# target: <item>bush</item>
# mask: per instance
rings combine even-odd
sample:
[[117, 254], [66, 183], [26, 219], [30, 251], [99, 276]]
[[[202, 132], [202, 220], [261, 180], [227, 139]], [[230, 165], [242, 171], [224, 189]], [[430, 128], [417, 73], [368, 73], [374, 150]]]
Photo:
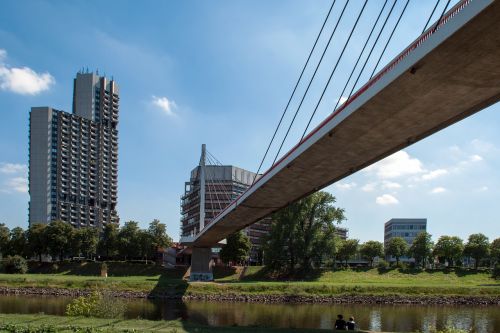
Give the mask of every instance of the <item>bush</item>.
[[492, 273], [492, 277], [496, 279], [500, 279], [500, 264], [496, 264], [496, 265], [493, 269]]
[[28, 270], [28, 266], [26, 261], [23, 257], [16, 255], [14, 256], [9, 256], [5, 259], [4, 260], [3, 264], [3, 268], [6, 273], [13, 274], [25, 274]]
[[118, 318], [122, 318], [126, 310], [126, 304], [121, 300], [114, 298], [108, 293], [104, 293], [96, 291], [87, 296], [78, 297], [69, 304], [66, 309], [66, 315], [71, 316], [79, 316], [88, 317], [107, 318], [111, 319]]
[[377, 268], [384, 270], [389, 268], [389, 263], [386, 261], [382, 259], [381, 259], [378, 261]]
[[2, 332], [17, 333], [55, 333], [59, 331], [54, 327], [55, 326], [42, 324], [42, 325], [37, 327], [33, 327], [29, 325], [19, 324], [15, 324], [7, 323], [5, 324], [0, 324], [0, 331]]
[[396, 264], [396, 268], [400, 269], [404, 269], [403, 270], [408, 268], [408, 264], [405, 263], [400, 261], [400, 262]]

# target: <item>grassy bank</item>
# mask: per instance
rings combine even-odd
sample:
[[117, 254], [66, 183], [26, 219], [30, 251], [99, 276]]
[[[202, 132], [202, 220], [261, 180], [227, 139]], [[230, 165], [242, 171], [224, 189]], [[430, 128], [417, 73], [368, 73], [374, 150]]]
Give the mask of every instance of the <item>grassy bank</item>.
[[195, 332], [200, 333], [211, 333], [222, 332], [227, 333], [246, 332], [251, 333], [255, 332], [270, 333], [304, 332], [312, 333], [331, 332], [331, 330], [309, 329], [278, 329], [259, 327], [212, 327], [183, 322], [179, 320], [163, 321], [133, 320], [102, 319], [92, 318], [79, 318], [58, 316], [40, 315], [28, 315], [0, 314], [0, 332], [29, 332], [33, 333], [38, 332], [158, 332], [181, 333]]
[[168, 270], [152, 265], [117, 263], [108, 263], [108, 279], [99, 277], [99, 265], [95, 263], [77, 264], [36, 266], [31, 268], [29, 274], [20, 275], [0, 274], [0, 286], [11, 287], [25, 287], [87, 289], [99, 288], [120, 291], [137, 291], [149, 293], [159, 292], [180, 295], [225, 294], [250, 295], [301, 295], [306, 296], [317, 295], [324, 296], [347, 295], [443, 295], [500, 296], [500, 282], [491, 278], [488, 272], [478, 272], [470, 270], [447, 270], [425, 271], [399, 270], [378, 271], [378, 269], [337, 271], [317, 271], [299, 281], [270, 280], [263, 272], [261, 267], [249, 267], [241, 280], [239, 272], [233, 269], [216, 269], [215, 274], [216, 283], [188, 283], [182, 279], [185, 273], [184, 269]]

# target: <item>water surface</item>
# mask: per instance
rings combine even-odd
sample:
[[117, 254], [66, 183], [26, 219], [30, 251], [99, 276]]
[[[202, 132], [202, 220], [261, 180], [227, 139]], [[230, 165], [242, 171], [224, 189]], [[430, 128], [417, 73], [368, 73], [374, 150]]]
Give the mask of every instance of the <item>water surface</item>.
[[[364, 305], [287, 304], [265, 304], [193, 301], [186, 302], [165, 300], [128, 299], [126, 318], [141, 318], [155, 320], [165, 320], [180, 319], [201, 324], [215, 326], [256, 326], [294, 328], [316, 328], [331, 329], [337, 314], [342, 314], [346, 316], [354, 316], [360, 328], [368, 330], [383, 331], [413, 332], [418, 331], [428, 332], [434, 327], [439, 329], [450, 326], [473, 331], [479, 333], [489, 333], [500, 332], [500, 307], [496, 306], [473, 307], [469, 306]], [[10, 296], [0, 296], [0, 313], [41, 313], [57, 315], [63, 315], [67, 304], [72, 300], [68, 297], [42, 296]]]

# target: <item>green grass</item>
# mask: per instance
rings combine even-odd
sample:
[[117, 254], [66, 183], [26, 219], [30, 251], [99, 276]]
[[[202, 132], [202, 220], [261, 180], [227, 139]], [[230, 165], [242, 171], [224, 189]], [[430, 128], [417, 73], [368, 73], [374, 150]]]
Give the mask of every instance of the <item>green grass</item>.
[[[212, 327], [199, 325], [178, 320], [162, 321], [136, 320], [103, 319], [40, 315], [0, 314], [0, 325], [11, 325], [18, 329], [30, 327], [32, 329], [44, 327], [54, 328], [59, 332], [72, 332], [86, 328], [91, 327], [101, 332], [134, 332], [158, 332], [181, 333], [195, 332], [202, 333], [214, 333], [219, 332], [230, 333], [249, 332], [276, 333], [299, 332], [313, 333], [330, 332], [332, 330], [310, 329], [282, 329], [258, 327]], [[0, 332], [9, 332], [6, 330], [0, 330]]]
[[108, 264], [108, 279], [98, 277], [100, 264], [94, 263], [31, 266], [30, 274], [0, 274], [0, 286], [15, 287], [34, 287], [80, 289], [90, 289], [97, 288], [121, 291], [134, 291], [183, 295], [220, 294], [264, 295], [300, 295], [309, 296], [316, 295], [327, 296], [361, 294], [366, 295], [437, 295], [500, 296], [500, 282], [491, 278], [489, 272], [458, 269], [453, 270], [420, 271], [395, 269], [381, 272], [376, 269], [344, 270], [336, 271], [327, 270], [314, 272], [300, 280], [287, 281], [269, 279], [261, 267], [248, 267], [244, 277], [240, 280], [240, 270], [232, 268], [217, 268], [214, 273], [216, 283], [188, 283], [182, 279], [186, 269], [168, 270], [152, 265], [133, 264], [116, 262]]

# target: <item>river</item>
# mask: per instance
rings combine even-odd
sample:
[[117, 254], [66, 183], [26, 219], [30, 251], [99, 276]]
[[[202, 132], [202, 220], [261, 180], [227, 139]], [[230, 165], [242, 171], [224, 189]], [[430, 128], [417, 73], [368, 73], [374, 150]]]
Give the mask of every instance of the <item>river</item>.
[[[127, 299], [127, 318], [139, 318], [155, 320], [170, 320], [179, 318], [200, 324], [215, 326], [255, 326], [297, 328], [319, 328], [330, 329], [337, 314], [342, 314], [346, 316], [354, 316], [360, 329], [383, 331], [413, 332], [418, 331], [429, 332], [431, 328], [435, 327], [439, 329], [450, 326], [473, 331], [479, 333], [489, 333], [500, 332], [500, 307], [496, 306], [479, 307], [469, 306], [364, 305], [356, 305], [294, 304], [267, 304], [190, 301], [186, 302], [166, 300]], [[72, 299], [68, 297], [42, 296], [24, 296], [2, 295], [0, 299], [0, 313], [41, 313], [57, 315], [63, 315], [66, 306]]]

